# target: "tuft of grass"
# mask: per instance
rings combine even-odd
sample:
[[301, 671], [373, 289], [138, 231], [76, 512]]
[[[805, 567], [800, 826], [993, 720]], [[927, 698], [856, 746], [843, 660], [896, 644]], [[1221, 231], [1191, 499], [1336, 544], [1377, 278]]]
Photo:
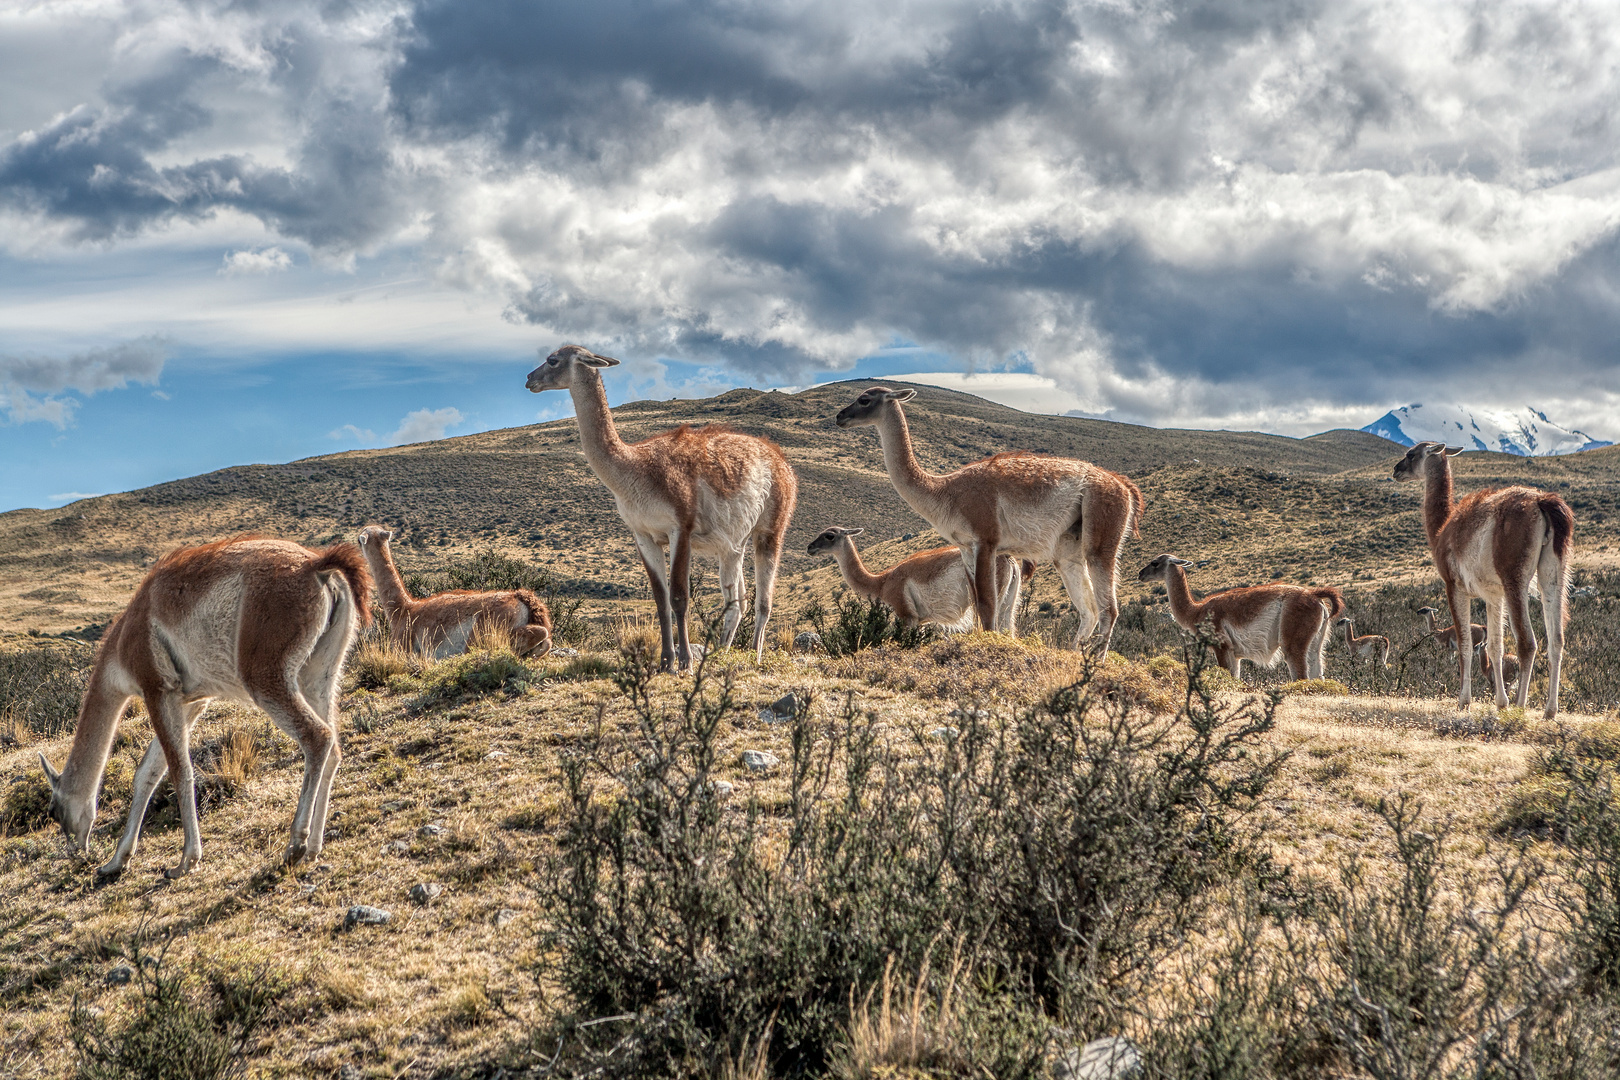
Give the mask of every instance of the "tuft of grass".
[[509, 650], [477, 649], [430, 664], [423, 673], [423, 696], [430, 699], [451, 700], [465, 696], [478, 696], [504, 692], [519, 693], [531, 683], [533, 674], [528, 665]]
[[41, 772], [33, 771], [24, 774], [8, 784], [0, 801], [0, 837], [22, 835], [42, 828], [52, 822], [49, 811], [52, 794], [48, 780]]
[[417, 654], [399, 647], [388, 637], [378, 636], [365, 639], [349, 658], [345, 673], [351, 689], [379, 690], [392, 688], [396, 679], [405, 678], [415, 680], [422, 672], [425, 662]]

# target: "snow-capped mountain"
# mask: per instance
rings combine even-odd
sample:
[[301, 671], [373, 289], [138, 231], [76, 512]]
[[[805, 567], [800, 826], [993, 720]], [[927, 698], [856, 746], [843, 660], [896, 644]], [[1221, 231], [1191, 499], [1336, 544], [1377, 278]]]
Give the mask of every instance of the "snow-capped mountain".
[[1423, 441], [1438, 441], [1472, 450], [1487, 450], [1523, 456], [1545, 456], [1566, 454], [1613, 444], [1551, 422], [1545, 413], [1528, 406], [1514, 412], [1479, 409], [1461, 405], [1429, 405], [1414, 403], [1393, 410], [1361, 429], [1407, 446]]

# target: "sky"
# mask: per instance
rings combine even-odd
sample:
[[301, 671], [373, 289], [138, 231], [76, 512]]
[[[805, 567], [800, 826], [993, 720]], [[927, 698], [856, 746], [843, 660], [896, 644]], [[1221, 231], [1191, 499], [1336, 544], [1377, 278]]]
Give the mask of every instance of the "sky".
[[1620, 6], [1611, 2], [1391, 0], [864, 1], [664, 0], [13, 0], [0, 6], [0, 510], [60, 503], [235, 464], [418, 441], [570, 415], [566, 397], [524, 393], [521, 381], [540, 356], [569, 341], [625, 361], [608, 379], [611, 400], [706, 395], [737, 385], [788, 387], [913, 372], [1026, 407], [1158, 425], [1267, 430], [1291, 436], [1368, 423], [1393, 406], [1423, 401], [1544, 410], [1556, 423], [1620, 440]]

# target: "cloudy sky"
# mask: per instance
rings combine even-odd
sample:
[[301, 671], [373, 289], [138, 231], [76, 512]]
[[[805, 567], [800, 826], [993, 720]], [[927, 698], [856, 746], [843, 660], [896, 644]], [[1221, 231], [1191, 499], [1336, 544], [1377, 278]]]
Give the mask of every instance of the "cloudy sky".
[[1543, 409], [1557, 422], [1620, 441], [1620, 8], [1610, 2], [1287, 0], [1032, 2], [381, 0], [16, 0], [0, 6], [0, 510], [134, 486], [230, 464], [405, 442], [568, 415], [567, 400], [522, 391], [536, 353], [573, 340], [627, 361], [610, 384], [615, 398], [706, 394], [731, 385], [803, 386], [846, 374], [1010, 372], [1024, 397], [1141, 423], [1306, 432], [1367, 423], [1395, 404], [1426, 400]]

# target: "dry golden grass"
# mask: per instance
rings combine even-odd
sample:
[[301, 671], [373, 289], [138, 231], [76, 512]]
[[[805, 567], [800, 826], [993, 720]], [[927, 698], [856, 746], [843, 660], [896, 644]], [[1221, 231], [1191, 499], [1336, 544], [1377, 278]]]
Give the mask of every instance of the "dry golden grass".
[[[525, 662], [482, 651], [391, 676], [395, 689], [354, 690], [345, 700], [344, 760], [334, 785], [330, 839], [317, 862], [286, 873], [277, 866], [303, 771], [298, 751], [252, 710], [218, 705], [203, 716], [193, 739], [203, 776], [222, 778], [202, 817], [204, 860], [189, 877], [169, 883], [158, 872], [177, 860], [181, 834], [173, 810], [154, 809], [141, 850], [122, 880], [97, 889], [91, 868], [106, 856], [122, 828], [133, 767], [151, 734], [143, 719], [127, 720], [109, 769], [90, 863], [70, 856], [58, 829], [39, 821], [41, 785], [35, 749], [61, 761], [68, 735], [0, 750], [7, 837], [0, 840], [0, 1053], [18, 1077], [60, 1077], [71, 1065], [66, 1019], [74, 997], [118, 1016], [130, 991], [104, 983], [123, 941], [174, 934], [169, 957], [268, 965], [293, 988], [301, 1012], [268, 1050], [267, 1075], [304, 1077], [354, 1062], [383, 1075], [422, 1076], [494, 1056], [538, 1024], [543, 1004], [532, 983], [537, 918], [530, 890], [564, 819], [557, 756], [597, 731], [633, 732], [636, 720], [609, 680], [611, 653]], [[1382, 795], [1411, 790], [1455, 826], [1450, 843], [1464, 863], [1484, 868], [1513, 842], [1493, 829], [1538, 748], [1566, 732], [1616, 741], [1620, 726], [1600, 718], [1568, 717], [1554, 725], [1480, 705], [1464, 714], [1445, 702], [1297, 694], [1283, 700], [1271, 744], [1291, 753], [1261, 812], [1277, 858], [1307, 872], [1383, 833], [1374, 808]], [[705, 662], [713, 675], [728, 675], [741, 710], [721, 726], [719, 776], [770, 814], [789, 798], [784, 768], [754, 774], [740, 763], [743, 749], [762, 749], [789, 760], [791, 726], [758, 718], [754, 711], [790, 691], [811, 698], [813, 715], [832, 717], [848, 704], [875, 714], [897, 744], [950, 721], [950, 711], [971, 697], [994, 713], [1033, 699], [1076, 675], [1085, 662], [1074, 654], [987, 633], [950, 638], [910, 654], [878, 651], [839, 661], [774, 652], [758, 667], [745, 649], [717, 653]], [[1110, 657], [1099, 670], [1100, 683], [1147, 708], [1173, 709], [1184, 695], [1184, 670], [1166, 657], [1144, 665]], [[909, 1045], [913, 1032], [940, 1031], [940, 1018], [914, 1019], [914, 988], [897, 984], [856, 1007], [866, 1047]], [[344, 912], [358, 902], [390, 909], [391, 925], [342, 930]], [[522, 675], [485, 694], [466, 691], [467, 675], [509, 664]], [[657, 703], [674, 708], [687, 679], [659, 675], [653, 683]], [[757, 1075], [764, 1033], [732, 1062], [736, 1075]], [[406, 896], [418, 882], [439, 882], [445, 892], [425, 907]], [[901, 1051], [870, 1052], [874, 1070]], [[645, 622], [627, 627], [626, 640], [643, 641]]]
[[940, 1075], [936, 1067], [945, 1066], [947, 1075], [960, 1075], [959, 1071], [948, 1068], [963, 1057], [964, 1043], [972, 1036], [963, 1029], [960, 1016], [961, 994], [973, 974], [959, 939], [940, 987], [935, 987], [928, 962], [922, 965], [908, 988], [896, 974], [891, 955], [879, 984], [870, 988], [858, 1004], [852, 995], [849, 1007], [850, 1016], [845, 1051], [834, 1067], [834, 1075], [847, 1080], [881, 1080], [885, 1078]]

